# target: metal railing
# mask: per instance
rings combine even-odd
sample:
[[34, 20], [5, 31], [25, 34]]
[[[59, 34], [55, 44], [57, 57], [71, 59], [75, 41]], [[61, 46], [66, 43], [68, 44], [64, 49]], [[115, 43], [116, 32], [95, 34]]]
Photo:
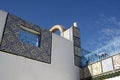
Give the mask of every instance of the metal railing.
[[81, 60], [81, 64], [83, 67], [96, 62], [106, 58], [114, 55], [119, 53], [120, 51], [120, 40], [119, 39], [114, 41], [109, 43], [101, 48], [98, 49], [89, 53], [90, 54], [83, 55]]

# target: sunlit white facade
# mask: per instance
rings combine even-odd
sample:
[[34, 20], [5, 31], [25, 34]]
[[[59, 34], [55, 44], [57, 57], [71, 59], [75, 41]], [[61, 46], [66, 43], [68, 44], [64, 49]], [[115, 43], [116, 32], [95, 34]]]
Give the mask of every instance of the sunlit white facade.
[[[1, 63], [0, 70], [0, 80], [80, 80], [80, 43], [79, 45], [80, 42], [75, 43], [76, 41], [80, 41], [79, 35], [79, 29], [76, 27], [78, 26], [73, 26], [69, 29], [65, 30], [61, 32], [62, 35], [60, 36], [50, 32], [50, 31], [44, 29], [39, 27], [38, 26], [23, 20], [20, 18], [9, 13], [2, 11], [0, 11], [0, 65]], [[78, 33], [76, 33], [75, 29], [76, 31], [77, 29]], [[21, 29], [24, 29], [22, 32]], [[33, 37], [28, 37], [31, 36]]]

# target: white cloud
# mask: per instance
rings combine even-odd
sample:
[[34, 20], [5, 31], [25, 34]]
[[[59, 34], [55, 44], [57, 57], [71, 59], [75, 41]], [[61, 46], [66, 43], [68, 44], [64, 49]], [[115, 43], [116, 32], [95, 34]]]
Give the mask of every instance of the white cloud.
[[116, 25], [120, 27], [120, 21], [118, 21], [116, 17], [112, 17], [108, 18], [108, 21], [112, 22], [111, 23]]
[[116, 36], [119, 36], [120, 34], [120, 29], [118, 28], [119, 29], [112, 27], [114, 28], [104, 28], [100, 31], [107, 37], [111, 37], [112, 38]]
[[[104, 18], [102, 22], [101, 22], [104, 27], [104, 28], [101, 29], [99, 33], [103, 34], [99, 37], [99, 38], [102, 44], [103, 43], [106, 45], [118, 39], [120, 39], [120, 21], [118, 21], [116, 17], [110, 17], [102, 16], [102, 18]], [[101, 18], [101, 20], [102, 20], [102, 19]], [[104, 46], [104, 45], [103, 44], [103, 46]]]
[[120, 27], [120, 22], [116, 17], [110, 16], [111, 17], [106, 16], [103, 14], [101, 14], [98, 19], [98, 20], [95, 21], [97, 24], [108, 27], [108, 26], [112, 26], [113, 28], [112, 24], [113, 25]]
[[[97, 26], [101, 27], [99, 31], [97, 32], [95, 33], [97, 34], [91, 35], [95, 37], [93, 39], [89, 39], [86, 43], [87, 46], [91, 47], [93, 47], [89, 49], [94, 50], [102, 47], [114, 41], [119, 39], [120, 41], [120, 21], [118, 21], [116, 17], [108, 17], [104, 15], [100, 15], [100, 16], [96, 22], [95, 20], [95, 24], [97, 24]], [[93, 48], [95, 49], [92, 49]]]

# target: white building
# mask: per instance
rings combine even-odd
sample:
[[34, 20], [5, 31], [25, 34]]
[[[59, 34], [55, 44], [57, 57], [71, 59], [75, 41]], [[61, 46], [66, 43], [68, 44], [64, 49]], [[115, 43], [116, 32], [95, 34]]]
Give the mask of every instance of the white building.
[[[66, 30], [60, 25], [56, 25], [50, 29], [50, 31], [44, 29], [39, 27], [40, 26], [35, 25], [20, 18], [9, 13], [2, 11], [0, 11], [0, 65], [0, 80], [80, 80], [80, 60], [81, 56], [80, 51], [80, 33], [76, 23], [70, 28]], [[57, 30], [60, 30], [61, 35], [60, 36], [53, 33], [54, 32]]]

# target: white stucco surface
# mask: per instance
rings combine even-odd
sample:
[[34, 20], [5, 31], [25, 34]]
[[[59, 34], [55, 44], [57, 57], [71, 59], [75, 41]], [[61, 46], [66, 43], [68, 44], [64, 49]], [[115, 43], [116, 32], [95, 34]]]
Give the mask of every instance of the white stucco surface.
[[68, 39], [69, 41], [70, 39], [70, 30], [69, 29], [65, 31], [64, 32], [64, 38]]
[[73, 32], [72, 27], [63, 32], [64, 36], [64, 38], [65, 38], [73, 42]]
[[0, 43], [1, 41], [4, 28], [7, 15], [7, 12], [1, 11], [0, 9]]
[[73, 43], [70, 41], [54, 34], [53, 33], [52, 41], [52, 45], [51, 64], [49, 64], [33, 60], [19, 56], [14, 55], [3, 52], [0, 51], [0, 80], [80, 80], [80, 76], [79, 69], [78, 67], [74, 66], [74, 58], [73, 47]]

